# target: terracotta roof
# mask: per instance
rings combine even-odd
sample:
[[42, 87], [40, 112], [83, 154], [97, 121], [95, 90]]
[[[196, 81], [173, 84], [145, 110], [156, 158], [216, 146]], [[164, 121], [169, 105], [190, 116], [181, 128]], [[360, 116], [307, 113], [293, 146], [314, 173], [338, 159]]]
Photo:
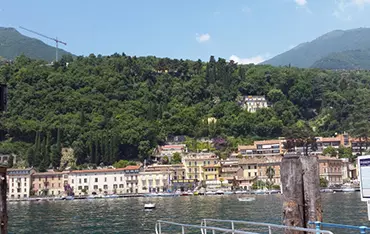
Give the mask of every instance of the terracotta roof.
[[280, 144], [281, 140], [265, 140], [263, 141], [255, 141], [254, 143], [255, 145], [260, 144]]
[[100, 169], [84, 170], [74, 170], [69, 173], [100, 173], [113, 172], [117, 172], [124, 171], [124, 168], [119, 168], [117, 169]]
[[84, 170], [75, 170], [70, 172], [73, 173], [100, 173], [113, 172], [117, 172], [131, 170], [138, 170], [142, 167], [140, 166], [135, 165], [131, 165], [124, 168], [110, 169], [102, 169]]
[[240, 160], [239, 159], [239, 164], [242, 165], [254, 164], [261, 163], [267, 163], [267, 160], [262, 158], [247, 158], [249, 159], [244, 158]]
[[238, 150], [254, 150], [257, 148], [253, 145], [239, 145], [238, 148]]
[[125, 170], [138, 170], [142, 167], [139, 165], [130, 165], [124, 168], [121, 169]]
[[50, 176], [57, 175], [61, 175], [69, 173], [70, 172], [41, 172], [37, 173], [34, 173], [33, 176], [45, 176], [52, 175]]
[[321, 137], [323, 138], [316, 140], [319, 142], [336, 142], [340, 141], [340, 139], [333, 137], [327, 137], [329, 138]]

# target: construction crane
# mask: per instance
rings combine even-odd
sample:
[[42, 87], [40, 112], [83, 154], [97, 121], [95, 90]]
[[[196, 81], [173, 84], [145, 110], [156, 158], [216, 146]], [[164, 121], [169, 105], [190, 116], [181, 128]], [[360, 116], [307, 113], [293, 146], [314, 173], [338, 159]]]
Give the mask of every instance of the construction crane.
[[29, 29], [25, 28], [21, 26], [20, 27], [20, 28], [27, 31], [35, 34], [41, 36], [50, 40], [52, 40], [56, 42], [56, 63], [58, 60], [58, 43], [60, 43], [64, 45], [66, 45], [68, 44], [64, 42], [57, 39], [58, 38], [53, 38], [46, 36], [42, 34]]

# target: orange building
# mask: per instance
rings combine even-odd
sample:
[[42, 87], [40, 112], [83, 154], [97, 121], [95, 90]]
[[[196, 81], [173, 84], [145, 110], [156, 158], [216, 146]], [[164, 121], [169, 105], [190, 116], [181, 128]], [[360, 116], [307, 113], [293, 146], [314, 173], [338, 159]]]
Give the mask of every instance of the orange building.
[[32, 176], [32, 191], [34, 195], [39, 196], [56, 196], [63, 195], [64, 193], [64, 185], [69, 182], [68, 181], [68, 173], [70, 172], [61, 172], [47, 171], [49, 172], [35, 173]]

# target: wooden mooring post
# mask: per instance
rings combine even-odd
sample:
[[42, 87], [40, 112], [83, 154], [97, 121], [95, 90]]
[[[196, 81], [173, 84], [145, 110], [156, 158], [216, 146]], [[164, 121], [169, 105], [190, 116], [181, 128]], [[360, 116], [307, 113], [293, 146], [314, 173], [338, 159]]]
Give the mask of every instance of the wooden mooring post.
[[[322, 221], [322, 212], [319, 177], [319, 165], [317, 156], [303, 156], [293, 153], [289, 153], [284, 156], [281, 165], [281, 179], [283, 196], [283, 224], [289, 226], [305, 227], [314, 228], [308, 225], [308, 221]], [[303, 232], [297, 231], [286, 230], [285, 234], [300, 234]]]
[[8, 223], [7, 204], [7, 177], [6, 179], [7, 171], [7, 167], [4, 167], [0, 166], [0, 233], [3, 234], [7, 234], [8, 232]]

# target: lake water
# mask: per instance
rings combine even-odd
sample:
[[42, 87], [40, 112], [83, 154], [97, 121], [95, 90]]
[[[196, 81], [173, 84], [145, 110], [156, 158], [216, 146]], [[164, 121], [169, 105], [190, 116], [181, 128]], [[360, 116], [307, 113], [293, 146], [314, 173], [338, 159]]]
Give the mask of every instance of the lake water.
[[[29, 202], [9, 203], [8, 207], [9, 213], [9, 233], [25, 233], [126, 233], [145, 234], [154, 233], [155, 220], [162, 219], [183, 223], [200, 224], [201, 218], [234, 219], [281, 224], [282, 216], [282, 206], [281, 195], [259, 195], [254, 202], [239, 202], [236, 195], [229, 196], [206, 196], [151, 198], [138, 198], [94, 200], [57, 201], [45, 202]], [[322, 194], [325, 222], [359, 225], [370, 225], [367, 219], [367, 210], [366, 203], [360, 201], [360, 193], [337, 193], [333, 194]], [[158, 207], [152, 211], [144, 211], [144, 203], [155, 202]], [[337, 233], [360, 233], [354, 232], [333, 230]], [[166, 233], [180, 233], [176, 230], [169, 229]]]

